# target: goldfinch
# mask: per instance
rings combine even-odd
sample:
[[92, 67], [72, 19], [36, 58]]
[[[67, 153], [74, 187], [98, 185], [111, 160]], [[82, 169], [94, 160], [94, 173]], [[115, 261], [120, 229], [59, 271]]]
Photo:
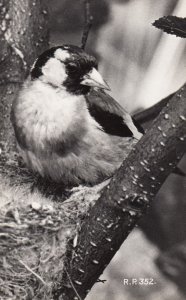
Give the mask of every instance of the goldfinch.
[[67, 45], [54, 47], [41, 54], [35, 62], [26, 81], [21, 89], [17, 98], [13, 103], [11, 117], [19, 152], [28, 168], [38, 173], [43, 177], [59, 183], [61, 182], [67, 185], [77, 185], [81, 183], [88, 184], [96, 184], [109, 177], [114, 173], [135, 143], [142, 135], [142, 129], [121, 106], [110, 96], [104, 91], [109, 89], [108, 85], [103, 79], [97, 68], [97, 63], [96, 59], [77, 46]]

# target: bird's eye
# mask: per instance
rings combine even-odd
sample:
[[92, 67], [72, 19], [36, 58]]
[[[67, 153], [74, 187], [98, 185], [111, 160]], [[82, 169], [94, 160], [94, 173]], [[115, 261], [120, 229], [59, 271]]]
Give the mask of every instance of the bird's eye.
[[71, 72], [76, 72], [77, 70], [77, 65], [74, 63], [69, 63], [68, 66], [68, 70]]

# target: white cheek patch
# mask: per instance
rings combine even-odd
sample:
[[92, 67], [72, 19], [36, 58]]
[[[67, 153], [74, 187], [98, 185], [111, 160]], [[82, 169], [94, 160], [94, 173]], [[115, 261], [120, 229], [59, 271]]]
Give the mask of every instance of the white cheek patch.
[[62, 62], [55, 58], [50, 58], [47, 62], [43, 67], [42, 70], [43, 76], [41, 77], [43, 81], [51, 84], [58, 87], [62, 85], [62, 83], [66, 80], [67, 76], [65, 68], [65, 66]]
[[70, 55], [68, 51], [64, 50], [59, 48], [59, 49], [56, 50], [54, 54], [54, 57], [59, 60], [63, 62], [70, 57]]

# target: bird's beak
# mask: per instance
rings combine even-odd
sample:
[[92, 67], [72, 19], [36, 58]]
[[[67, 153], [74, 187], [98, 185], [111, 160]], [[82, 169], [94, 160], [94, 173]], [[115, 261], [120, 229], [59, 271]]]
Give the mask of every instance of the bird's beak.
[[110, 90], [110, 87], [108, 85], [103, 79], [99, 72], [94, 68], [89, 72], [89, 73], [84, 76], [82, 81], [81, 82], [82, 85], [88, 85], [86, 86], [96, 87], [102, 89]]

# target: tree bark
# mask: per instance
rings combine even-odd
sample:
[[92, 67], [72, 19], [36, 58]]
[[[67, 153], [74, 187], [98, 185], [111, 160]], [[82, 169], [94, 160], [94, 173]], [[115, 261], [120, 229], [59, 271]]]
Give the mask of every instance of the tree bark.
[[0, 17], [0, 37], [1, 41], [0, 56], [0, 126], [1, 130], [0, 135], [1, 143], [5, 141], [6, 149], [13, 147], [12, 128], [9, 117], [12, 101], [17, 95], [21, 84], [25, 78], [31, 65], [37, 57], [48, 45], [47, 12], [44, 8], [44, 1], [40, 0], [22, 0], [18, 1], [8, 0], [0, 0], [0, 6], [1, 10]]
[[15, 140], [12, 126], [10, 120], [10, 114], [12, 102], [17, 96], [21, 85], [28, 74], [31, 65], [40, 53], [41, 53], [48, 47], [48, 18], [47, 11], [44, 4], [44, 0], [22, 0], [18, 1], [10, 0], [0, 0], [0, 6], [1, 10], [0, 17], [0, 37], [1, 41], [0, 56], [0, 154], [0, 172], [1, 176], [11, 178], [11, 185], [20, 183], [25, 180], [25, 171], [20, 170], [15, 147]]

